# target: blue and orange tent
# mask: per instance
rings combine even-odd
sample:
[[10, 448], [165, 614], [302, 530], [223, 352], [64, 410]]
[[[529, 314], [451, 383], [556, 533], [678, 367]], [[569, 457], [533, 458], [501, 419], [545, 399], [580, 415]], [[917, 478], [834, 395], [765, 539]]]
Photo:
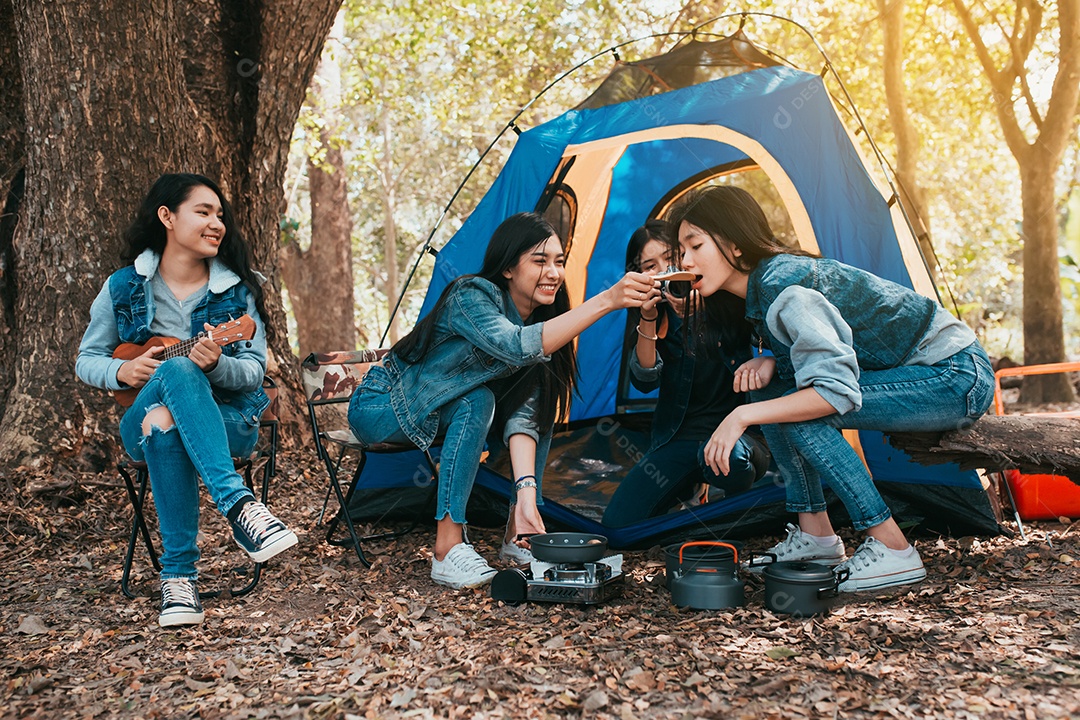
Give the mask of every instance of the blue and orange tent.
[[[422, 313], [429, 311], [448, 281], [480, 267], [486, 244], [498, 224], [515, 212], [543, 211], [570, 244], [565, 270], [572, 305], [609, 287], [623, 275], [626, 243], [632, 232], [693, 188], [713, 182], [735, 182], [747, 172], [765, 177], [789, 221], [792, 238], [803, 248], [867, 270], [936, 298], [936, 290], [892, 184], [877, 180], [841, 118], [823, 77], [782, 64], [759, 50], [741, 33], [705, 42], [690, 38], [665, 55], [635, 63], [622, 63], [584, 104], [521, 134], [501, 173], [456, 234], [439, 250]], [[659, 517], [625, 528], [606, 528], [598, 523], [600, 498], [633, 463], [631, 448], [645, 450], [649, 400], [628, 392], [623, 364], [624, 312], [609, 314], [581, 335], [577, 344], [580, 379], [568, 430], [555, 439], [545, 480], [546, 514], [551, 520], [585, 531], [606, 534], [614, 547], [628, 547], [701, 533], [734, 535], [776, 531], [783, 512], [783, 489], [772, 482], [735, 497]], [[999, 528], [979, 477], [952, 466], [921, 467], [887, 444], [879, 433], [851, 435], [895, 514], [961, 532], [995, 532]], [[477, 484], [507, 497], [510, 485], [494, 468], [482, 467]], [[573, 488], [599, 487], [587, 503], [575, 506]]]

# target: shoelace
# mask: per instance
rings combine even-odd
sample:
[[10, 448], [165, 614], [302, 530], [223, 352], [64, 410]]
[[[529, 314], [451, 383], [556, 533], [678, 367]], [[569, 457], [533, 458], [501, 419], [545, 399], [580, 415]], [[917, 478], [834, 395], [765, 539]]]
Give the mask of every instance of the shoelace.
[[472, 545], [465, 544], [465, 548], [468, 552], [464, 552], [455, 553], [453, 560], [454, 565], [459, 569], [465, 572], [470, 572], [489, 569], [487, 562], [478, 554], [475, 551]]
[[168, 605], [176, 603], [190, 607], [196, 607], [197, 605], [193, 583], [182, 579], [173, 579], [164, 581], [162, 585], [163, 605]]
[[848, 567], [853, 570], [862, 569], [867, 568], [885, 557], [883, 550], [875, 546], [878, 543], [871, 543], [868, 541], [861, 546], [851, 558], [848, 562]]
[[787, 538], [777, 546], [776, 553], [779, 557], [783, 557], [789, 553], [806, 546], [813, 541], [796, 535], [801, 532], [799, 527], [789, 522], [786, 526], [787, 532]]
[[251, 501], [241, 511], [238, 522], [248, 535], [257, 541], [261, 541], [263, 537], [277, 521], [265, 506]]

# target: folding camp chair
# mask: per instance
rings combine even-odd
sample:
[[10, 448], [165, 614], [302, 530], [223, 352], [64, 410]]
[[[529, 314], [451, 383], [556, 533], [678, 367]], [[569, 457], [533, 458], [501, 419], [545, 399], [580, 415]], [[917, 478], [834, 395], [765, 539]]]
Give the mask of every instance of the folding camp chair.
[[[350, 430], [343, 411], [369, 368], [378, 363], [388, 353], [388, 349], [369, 350], [311, 353], [301, 362], [301, 372], [307, 403], [309, 418], [318, 455], [325, 465], [329, 479], [319, 523], [323, 519], [331, 492], [339, 502], [339, 511], [328, 524], [326, 538], [328, 543], [340, 546], [352, 545], [361, 563], [367, 568], [372, 565], [363, 552], [362, 543], [400, 536], [412, 531], [419, 521], [416, 515], [405, 530], [359, 536], [348, 510], [369, 454], [407, 452], [419, 449], [412, 443], [384, 443], [363, 445]], [[342, 489], [339, 475], [343, 460], [351, 454], [357, 459], [347, 491]], [[433, 478], [428, 498], [434, 496], [438, 480], [437, 468], [429, 449], [423, 453]], [[344, 521], [350, 538], [334, 539], [339, 521]], [[336, 414], [327, 406], [338, 405]], [[332, 455], [331, 447], [336, 447], [336, 453]]]
[[[134, 599], [138, 596], [130, 589], [130, 579], [137, 541], [141, 535], [154, 569], [160, 572], [161, 566], [146, 521], [144, 510], [149, 487], [149, 473], [146, 463], [125, 459], [118, 463], [118, 470], [124, 481], [133, 510], [133, 520], [123, 566], [121, 589], [126, 598]], [[247, 487], [254, 493], [253, 475], [257, 472], [261, 478], [260, 500], [267, 505], [270, 482], [276, 471], [276, 458], [278, 443], [278, 417], [277, 412], [278, 390], [273, 380], [269, 376], [263, 378], [263, 387], [271, 401], [260, 422], [260, 447], [251, 456], [233, 458], [234, 466], [243, 476]], [[260, 580], [263, 563], [255, 563], [248, 583], [239, 589], [229, 589], [232, 596], [242, 596], [254, 590]], [[219, 597], [220, 591], [200, 592], [200, 598]], [[237, 572], [248, 574], [244, 567]]]

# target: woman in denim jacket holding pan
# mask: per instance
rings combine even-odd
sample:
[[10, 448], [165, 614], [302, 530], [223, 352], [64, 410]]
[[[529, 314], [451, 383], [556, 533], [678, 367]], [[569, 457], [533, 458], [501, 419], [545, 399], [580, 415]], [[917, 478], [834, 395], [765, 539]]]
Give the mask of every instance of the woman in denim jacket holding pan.
[[479, 273], [451, 281], [430, 313], [389, 352], [382, 365], [371, 368], [349, 403], [349, 425], [362, 444], [407, 440], [426, 450], [440, 433], [445, 433], [440, 455], [440, 475], [436, 511], [437, 531], [431, 577], [435, 582], [454, 588], [479, 586], [490, 580], [495, 572], [464, 538], [465, 511], [489, 428], [499, 433], [507, 444], [515, 479], [515, 504], [500, 555], [517, 562], [529, 557], [519, 536], [544, 531], [537, 504], [553, 421], [568, 411], [575, 373], [572, 339], [598, 319], [616, 309], [641, 305], [660, 294], [650, 276], [630, 272], [618, 283], [571, 310], [564, 282], [564, 247], [552, 227], [537, 213], [522, 213], [505, 220], [492, 235]]
[[[869, 590], [917, 582], [926, 576], [921, 559], [892, 518], [863, 462], [842, 436], [840, 428], [886, 431], [945, 430], [968, 426], [985, 412], [993, 396], [993, 374], [988, 358], [971, 331], [932, 300], [862, 270], [785, 247], [774, 238], [761, 208], [745, 190], [719, 185], [694, 192], [673, 209], [669, 219], [677, 226], [683, 268], [702, 276], [693, 286], [706, 297], [723, 289], [746, 300], [746, 315], [775, 357], [753, 359], [736, 370], [734, 388], [750, 392], [752, 402], [735, 409], [714, 432], [705, 449], [706, 460], [714, 469], [727, 470], [731, 448], [749, 425], [760, 425], [786, 484], [788, 511], [798, 513], [798, 526], [789, 525], [788, 537], [770, 550], [780, 559], [840, 563], [849, 573], [841, 591]], [[866, 530], [868, 537], [849, 559], [828, 518], [821, 483], [825, 480], [842, 500], [857, 530]]]

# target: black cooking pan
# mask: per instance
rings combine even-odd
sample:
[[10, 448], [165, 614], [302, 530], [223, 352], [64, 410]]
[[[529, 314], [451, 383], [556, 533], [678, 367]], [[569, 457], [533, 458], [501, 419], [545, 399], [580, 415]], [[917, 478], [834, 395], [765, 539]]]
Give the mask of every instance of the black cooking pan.
[[583, 533], [561, 532], [540, 534], [529, 537], [530, 548], [533, 555], [537, 560], [550, 563], [574, 563], [595, 562], [607, 553], [607, 538], [600, 535]]

